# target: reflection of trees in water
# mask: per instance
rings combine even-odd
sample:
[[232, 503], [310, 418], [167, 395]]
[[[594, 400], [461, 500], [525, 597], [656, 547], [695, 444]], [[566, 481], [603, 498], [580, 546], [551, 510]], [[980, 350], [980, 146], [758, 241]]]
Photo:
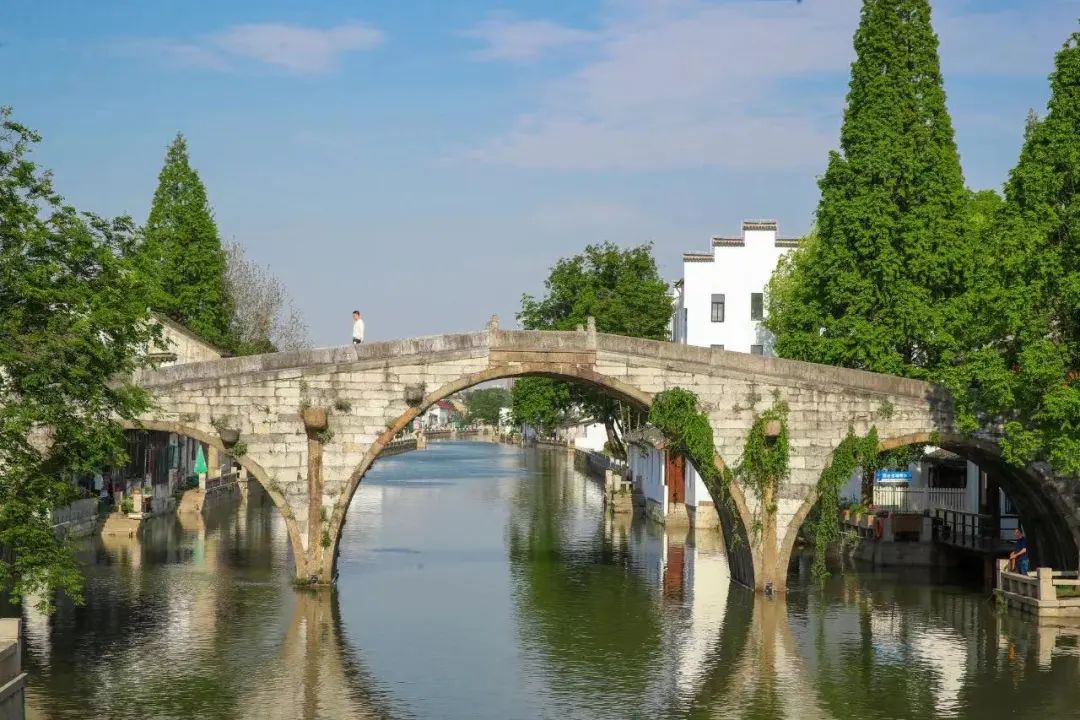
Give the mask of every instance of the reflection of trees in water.
[[381, 718], [390, 716], [388, 694], [375, 689], [360, 660], [342, 643], [336, 597], [297, 593], [286, 583], [280, 556], [272, 547], [284, 543], [283, 531], [270, 509], [233, 508], [175, 522], [141, 538], [115, 538], [94, 553], [107, 555], [109, 565], [88, 567], [87, 604], [79, 609], [61, 601], [56, 614], [45, 619], [26, 610], [29, 627], [24, 665], [30, 674], [29, 717], [59, 718]]
[[[802, 677], [795, 646], [786, 624], [786, 607], [782, 600], [768, 601], [738, 587], [728, 591], [717, 633], [700, 659], [689, 647], [693, 638], [677, 635], [693, 626], [682, 591], [673, 592], [670, 604], [662, 600], [661, 586], [664, 580], [655, 567], [671, 537], [639, 522], [630, 527], [628, 516], [616, 516], [610, 533], [605, 532], [606, 519], [599, 513], [582, 522], [581, 477], [562, 466], [559, 453], [537, 453], [536, 470], [550, 474], [548, 478], [520, 483], [509, 529], [510, 554], [521, 633], [528, 650], [535, 653], [552, 696], [580, 712], [583, 708], [590, 716], [683, 718], [740, 717], [815, 717], [815, 705]], [[700, 667], [705, 669], [692, 680], [683, 674]], [[702, 587], [690, 590], [707, 592], [713, 588], [704, 578]], [[692, 667], [685, 664], [693, 656]]]
[[824, 591], [791, 595], [792, 623], [808, 673], [825, 708], [838, 717], [899, 717], [922, 718], [953, 717], [1062, 717], [1080, 714], [1080, 687], [1076, 682], [1078, 663], [1075, 651], [1049, 659], [1050, 650], [1032, 619], [997, 613], [994, 604], [981, 594], [919, 582], [915, 574], [886, 579], [848, 575], [832, 578]]
[[519, 483], [508, 528], [510, 561], [519, 628], [527, 654], [539, 662], [553, 695], [577, 703], [603, 700], [605, 707], [629, 702], [623, 708], [634, 707], [634, 701], [643, 697], [658, 658], [661, 630], [655, 592], [630, 567], [631, 562], [624, 548], [615, 547], [605, 536], [602, 515], [582, 502], [589, 480], [574, 471], [564, 453], [526, 453], [527, 464], [535, 476]]

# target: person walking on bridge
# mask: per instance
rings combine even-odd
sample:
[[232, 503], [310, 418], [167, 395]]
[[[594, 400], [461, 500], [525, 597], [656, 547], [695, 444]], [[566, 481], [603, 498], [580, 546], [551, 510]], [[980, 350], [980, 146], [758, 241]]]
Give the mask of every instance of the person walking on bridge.
[[364, 338], [364, 323], [359, 310], [354, 310], [352, 314], [353, 322], [352, 337], [354, 346], [362, 343]]

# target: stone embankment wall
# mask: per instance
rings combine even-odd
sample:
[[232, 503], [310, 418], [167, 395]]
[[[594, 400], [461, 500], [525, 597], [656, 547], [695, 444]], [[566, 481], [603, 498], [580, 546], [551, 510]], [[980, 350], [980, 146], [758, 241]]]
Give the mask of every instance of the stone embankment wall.
[[54, 509], [51, 515], [54, 532], [72, 538], [86, 537], [93, 534], [98, 527], [100, 502], [98, 497], [79, 499], [68, 505]]
[[387, 444], [380, 455], [380, 457], [387, 457], [412, 451], [418, 449], [418, 442], [416, 437], [412, 437], [393, 441]]
[[25, 683], [26, 677], [21, 668], [21, 620], [17, 618], [1, 618], [0, 623], [0, 720], [23, 720], [25, 713]]

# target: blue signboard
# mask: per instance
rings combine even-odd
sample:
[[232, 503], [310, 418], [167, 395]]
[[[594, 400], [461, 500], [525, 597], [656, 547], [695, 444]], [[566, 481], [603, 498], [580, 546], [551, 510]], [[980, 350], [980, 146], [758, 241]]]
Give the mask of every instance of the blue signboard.
[[875, 473], [875, 480], [879, 482], [910, 482], [912, 478], [912, 474], [910, 470], [877, 470]]

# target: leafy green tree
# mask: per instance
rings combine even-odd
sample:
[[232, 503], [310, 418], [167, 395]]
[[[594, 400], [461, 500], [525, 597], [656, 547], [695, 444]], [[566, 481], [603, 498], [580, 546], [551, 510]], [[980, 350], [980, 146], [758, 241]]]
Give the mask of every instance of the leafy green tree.
[[502, 408], [509, 408], [512, 404], [512, 397], [510, 391], [501, 387], [475, 389], [464, 397], [467, 408], [467, 422], [478, 422], [493, 426], [498, 425]]
[[542, 432], [548, 433], [569, 422], [573, 401], [570, 384], [541, 377], [526, 377], [518, 380], [514, 385], [511, 401], [513, 420], [516, 425], [528, 425]]
[[198, 174], [189, 163], [186, 139], [179, 133], [168, 149], [145, 230], [146, 239], [143, 257], [143, 271], [154, 277], [160, 291], [155, 298], [154, 307], [207, 340], [222, 347], [234, 349], [236, 343], [231, 331], [234, 315], [233, 303], [226, 278], [227, 256], [221, 242], [204, 186]]
[[989, 393], [988, 409], [1007, 420], [1003, 448], [1011, 461], [1049, 460], [1060, 473], [1080, 474], [1080, 33], [1074, 33], [1057, 55], [1055, 69], [1050, 78], [1051, 95], [1046, 116], [1041, 121], [1030, 117], [1024, 144], [1018, 163], [1006, 184], [1006, 202], [997, 231], [1000, 237], [996, 267], [1003, 289], [997, 311], [1004, 319], [1000, 344], [1002, 365], [993, 369], [994, 389], [1001, 388], [1000, 377], [1008, 378], [1004, 391]]
[[924, 376], [956, 342], [941, 308], [962, 290], [967, 250], [964, 220], [968, 202], [944, 91], [928, 0], [865, 0], [854, 42], [857, 57], [853, 64], [839, 150], [830, 154], [827, 170], [819, 182], [821, 192], [815, 238], [783, 268], [784, 280], [772, 288], [767, 326], [777, 335], [776, 350], [780, 356], [903, 375]]
[[140, 365], [141, 350], [159, 336], [147, 317], [149, 285], [132, 260], [138, 237], [130, 218], [109, 220], [73, 209], [54, 191], [49, 173], [41, 171], [28, 157], [39, 135], [13, 120], [9, 108], [0, 110], [0, 339], [0, 506], [0, 584], [15, 601], [38, 592], [43, 606], [51, 605], [51, 590], [60, 589], [75, 601], [81, 597], [82, 579], [69, 544], [54, 535], [48, 513], [75, 498], [73, 478], [123, 459], [123, 433], [113, 419], [134, 417], [149, 405], [145, 393], [122, 380]]
[[[559, 260], [551, 270], [545, 282], [546, 295], [538, 299], [526, 294], [522, 299], [522, 309], [517, 316], [523, 327], [530, 330], [573, 330], [593, 316], [598, 332], [652, 339], [667, 339], [672, 307], [667, 284], [659, 275], [650, 244], [624, 249], [610, 242], [587, 246], [582, 254]], [[553, 380], [533, 379], [514, 384], [514, 415], [521, 420], [528, 416], [542, 422], [525, 421], [549, 429], [544, 423], [558, 423], [560, 418], [585, 417], [604, 423], [608, 431], [609, 441], [617, 454], [625, 451], [617, 431], [628, 415], [628, 408], [600, 392], [576, 386], [560, 389], [565, 383]]]

